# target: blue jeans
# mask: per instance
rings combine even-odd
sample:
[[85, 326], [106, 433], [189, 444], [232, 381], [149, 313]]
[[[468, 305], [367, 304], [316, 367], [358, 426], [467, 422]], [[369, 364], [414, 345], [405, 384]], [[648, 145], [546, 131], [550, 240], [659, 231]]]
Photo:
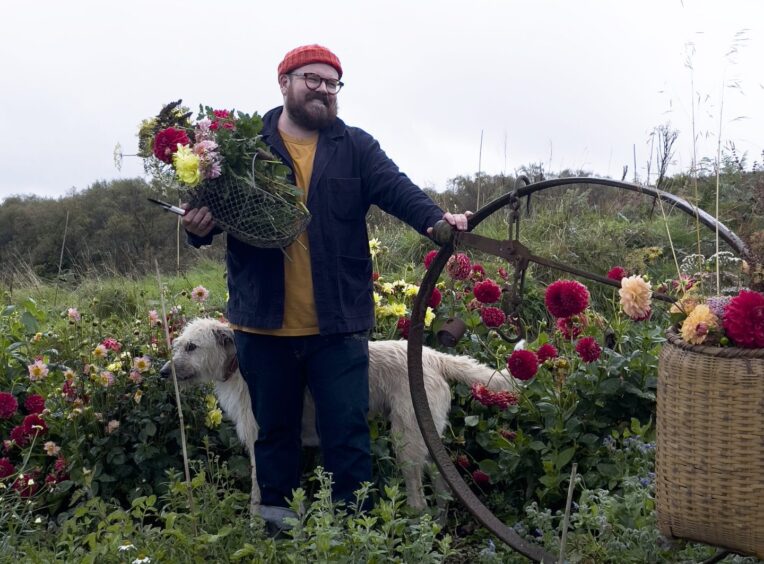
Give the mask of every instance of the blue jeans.
[[248, 385], [254, 414], [260, 429], [255, 450], [258, 480], [264, 505], [286, 507], [293, 490], [300, 486], [301, 470], [301, 423], [304, 389], [307, 384], [315, 402], [318, 433], [321, 439], [321, 450], [325, 469], [333, 475], [333, 500], [353, 501], [362, 482], [371, 480], [371, 459], [368, 420], [368, 336], [366, 332], [323, 336], [287, 337], [260, 335], [236, 331], [235, 338], [240, 369]]

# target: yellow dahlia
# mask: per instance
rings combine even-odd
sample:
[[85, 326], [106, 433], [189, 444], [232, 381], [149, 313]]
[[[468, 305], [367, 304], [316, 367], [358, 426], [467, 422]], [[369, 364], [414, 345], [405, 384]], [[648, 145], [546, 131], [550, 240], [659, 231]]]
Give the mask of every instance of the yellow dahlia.
[[706, 338], [710, 330], [718, 327], [718, 318], [709, 308], [706, 304], [700, 304], [695, 307], [682, 324], [681, 329], [681, 336], [684, 341], [691, 344], [701, 344]]
[[199, 166], [200, 162], [199, 156], [195, 154], [191, 148], [187, 146], [179, 144], [177, 150], [173, 155], [173, 163], [178, 177], [181, 182], [189, 186], [196, 186], [201, 180], [201, 175]]
[[621, 288], [619, 291], [621, 305], [624, 313], [633, 319], [644, 319], [650, 314], [651, 308], [651, 298], [652, 294], [650, 282], [645, 281], [641, 276], [636, 275], [625, 277], [621, 280]]
[[688, 315], [696, 308], [700, 301], [698, 297], [694, 295], [685, 295], [685, 296], [673, 304], [670, 309], [670, 313], [674, 314], [676, 313], [680, 313]]

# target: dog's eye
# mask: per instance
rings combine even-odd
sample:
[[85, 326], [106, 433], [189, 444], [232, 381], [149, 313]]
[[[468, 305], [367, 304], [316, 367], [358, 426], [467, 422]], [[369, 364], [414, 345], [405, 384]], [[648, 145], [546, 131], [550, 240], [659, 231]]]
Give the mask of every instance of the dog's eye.
[[186, 352], [191, 352], [197, 348], [197, 346], [192, 342], [186, 344], [185, 349]]

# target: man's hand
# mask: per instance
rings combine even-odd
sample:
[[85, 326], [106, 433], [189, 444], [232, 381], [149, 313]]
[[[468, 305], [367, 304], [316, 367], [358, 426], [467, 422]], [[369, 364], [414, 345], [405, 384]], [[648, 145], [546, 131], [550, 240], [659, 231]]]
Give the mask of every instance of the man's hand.
[[[460, 231], [465, 231], [468, 226], [468, 219], [474, 214], [470, 211], [467, 211], [463, 214], [453, 214], [449, 212], [444, 213], [443, 220], [447, 221], [451, 226]], [[426, 230], [428, 235], [432, 235], [433, 230], [432, 226]]]
[[182, 218], [182, 223], [185, 230], [192, 234], [200, 237], [204, 237], [210, 233], [215, 226], [214, 220], [211, 213], [207, 207], [189, 209], [189, 205], [185, 203], [180, 206], [187, 211]]

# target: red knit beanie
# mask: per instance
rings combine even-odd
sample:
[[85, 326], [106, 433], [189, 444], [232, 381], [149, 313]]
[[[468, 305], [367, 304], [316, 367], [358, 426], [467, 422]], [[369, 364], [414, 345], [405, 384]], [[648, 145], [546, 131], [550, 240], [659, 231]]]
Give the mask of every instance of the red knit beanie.
[[328, 49], [322, 46], [315, 44], [298, 47], [288, 52], [278, 67], [278, 75], [287, 74], [293, 70], [308, 64], [317, 63], [323, 63], [331, 66], [337, 70], [339, 79], [342, 75], [342, 68], [338, 57]]

